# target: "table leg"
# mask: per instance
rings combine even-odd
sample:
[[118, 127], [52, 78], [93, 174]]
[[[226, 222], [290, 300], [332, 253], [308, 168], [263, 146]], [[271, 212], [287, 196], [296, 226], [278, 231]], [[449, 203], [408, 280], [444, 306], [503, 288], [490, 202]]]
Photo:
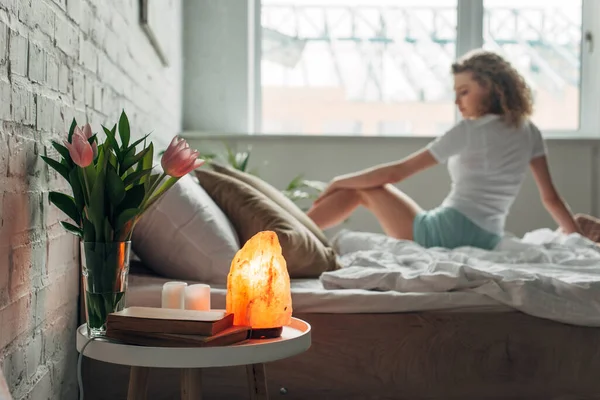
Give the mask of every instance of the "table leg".
[[138, 367], [132, 366], [130, 369], [130, 374], [127, 400], [146, 400], [147, 386], [149, 373], [150, 369], [146, 367]]
[[181, 400], [202, 400], [201, 368], [190, 368], [188, 369], [183, 369], [181, 373]]
[[251, 400], [268, 400], [269, 398], [267, 388], [266, 373], [265, 364], [261, 363], [257, 364], [247, 365], [246, 368], [249, 390]]

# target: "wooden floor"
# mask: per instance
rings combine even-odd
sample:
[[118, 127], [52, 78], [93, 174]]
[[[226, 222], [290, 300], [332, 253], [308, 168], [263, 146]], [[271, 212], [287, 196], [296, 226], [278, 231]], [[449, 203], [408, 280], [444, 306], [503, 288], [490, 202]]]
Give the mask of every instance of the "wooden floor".
[[[294, 315], [312, 324], [312, 347], [305, 353], [289, 359], [267, 364], [268, 391], [271, 399], [293, 400], [300, 399], [342, 399], [346, 400], [393, 399], [520, 399], [535, 400], [600, 399], [600, 329], [571, 326], [533, 317], [517, 312], [487, 313], [432, 313], [375, 314], [316, 314]], [[85, 399], [126, 399], [129, 368], [86, 360], [84, 369]], [[248, 399], [245, 367], [209, 368], [203, 372], [203, 399]], [[178, 399], [180, 376], [176, 370], [156, 369], [150, 372], [148, 398], [155, 400]]]

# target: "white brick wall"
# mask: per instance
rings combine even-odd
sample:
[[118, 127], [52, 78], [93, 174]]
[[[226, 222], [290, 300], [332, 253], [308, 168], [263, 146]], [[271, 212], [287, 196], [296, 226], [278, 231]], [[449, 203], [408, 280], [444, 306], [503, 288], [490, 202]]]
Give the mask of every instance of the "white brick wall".
[[168, 13], [161, 15], [163, 22], [172, 26], [169, 42], [169, 67], [163, 66], [138, 23], [138, 0], [0, 0], [0, 369], [4, 374], [15, 399], [76, 399], [76, 355], [74, 338], [78, 312], [79, 271], [77, 241], [57, 224], [64, 216], [48, 202], [48, 190], [68, 190], [67, 183], [40, 160], [40, 154], [56, 155], [50, 144], [50, 139], [61, 140], [74, 115], [80, 124], [89, 121], [97, 132], [101, 125], [115, 123], [122, 108], [130, 117], [134, 137], [153, 131], [153, 138], [160, 149], [181, 129], [181, 41], [180, 34], [181, 0], [169, 0], [173, 6]]

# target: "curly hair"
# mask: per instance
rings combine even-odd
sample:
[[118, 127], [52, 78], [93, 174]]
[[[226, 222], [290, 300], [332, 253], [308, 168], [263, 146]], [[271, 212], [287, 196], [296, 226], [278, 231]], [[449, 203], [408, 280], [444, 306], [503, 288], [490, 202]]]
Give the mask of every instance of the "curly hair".
[[488, 51], [477, 50], [467, 54], [451, 66], [453, 75], [464, 72], [471, 72], [473, 79], [483, 87], [489, 90], [489, 96], [482, 105], [482, 112], [502, 115], [508, 124], [519, 127], [533, 112], [533, 104], [531, 91], [524, 79], [510, 63], [499, 55]]

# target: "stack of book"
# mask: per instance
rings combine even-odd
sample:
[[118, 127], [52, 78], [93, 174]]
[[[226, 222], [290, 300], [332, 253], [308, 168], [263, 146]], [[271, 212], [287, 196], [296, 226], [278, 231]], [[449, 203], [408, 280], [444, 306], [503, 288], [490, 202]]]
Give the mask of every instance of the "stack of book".
[[233, 314], [227, 314], [223, 311], [201, 311], [163, 308], [139, 307], [129, 307], [121, 311], [109, 314], [107, 321], [106, 337], [128, 344], [161, 347], [200, 347], [225, 346], [242, 342], [250, 338], [251, 328], [247, 326], [233, 326]]

